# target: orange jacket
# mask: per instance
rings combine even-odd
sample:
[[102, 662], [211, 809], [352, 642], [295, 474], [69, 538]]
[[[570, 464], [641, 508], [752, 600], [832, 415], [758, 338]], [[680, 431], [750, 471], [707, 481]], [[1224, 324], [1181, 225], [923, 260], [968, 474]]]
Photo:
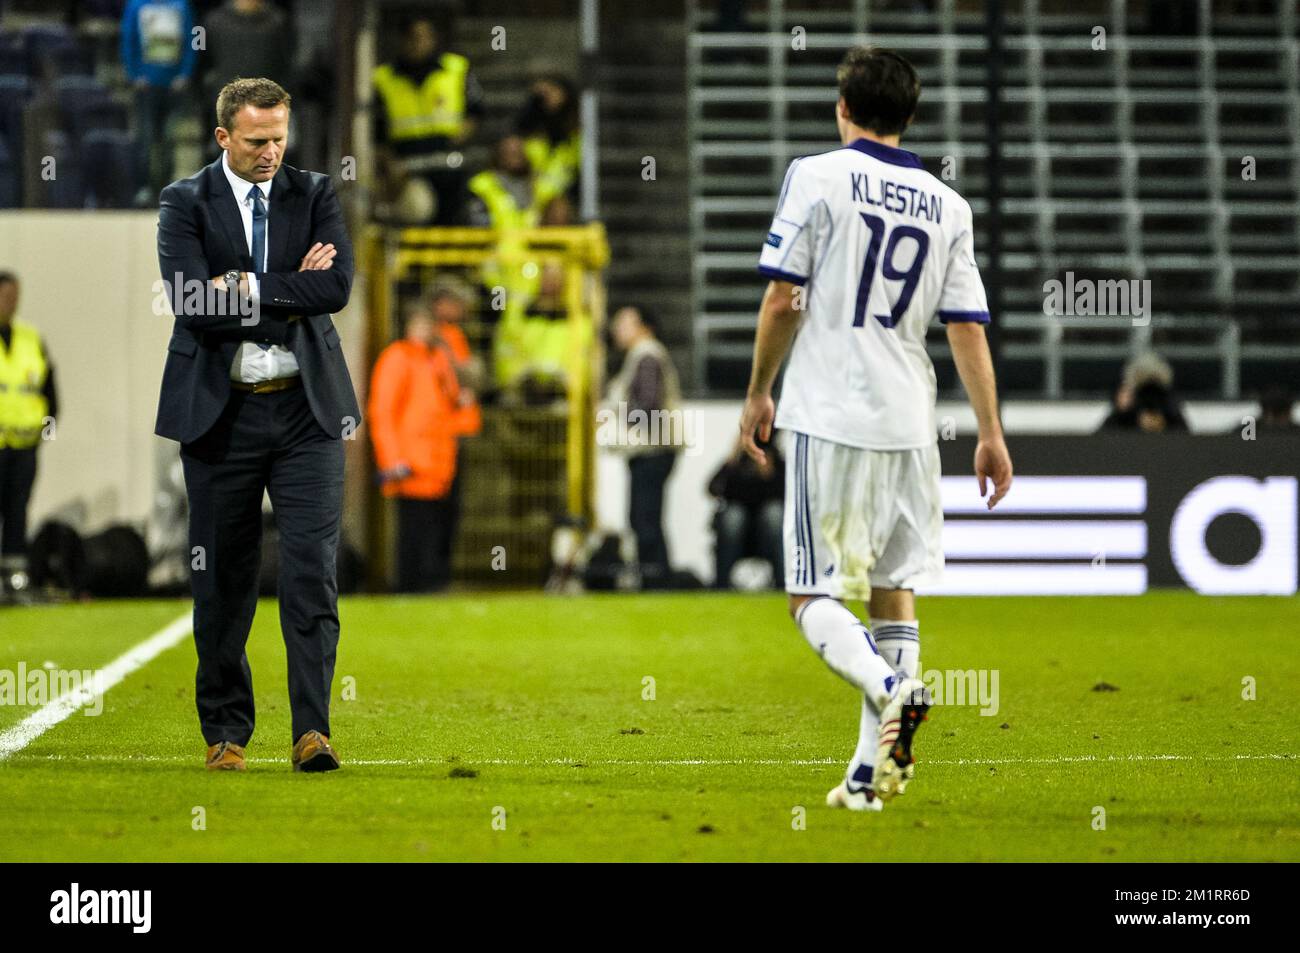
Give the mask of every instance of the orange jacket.
[[406, 479], [385, 481], [382, 485], [383, 495], [425, 499], [443, 498], [449, 491], [456, 471], [457, 441], [460, 426], [459, 387], [448, 353], [441, 347], [430, 348], [403, 338], [387, 346], [377, 360], [371, 376], [368, 409], [368, 421], [378, 469], [387, 472], [404, 463], [412, 472]]
[[[471, 350], [464, 332], [456, 323], [444, 321], [439, 323], [437, 332], [450, 353], [454, 366], [462, 365], [471, 358]], [[475, 436], [481, 431], [481, 412], [477, 400], [463, 400], [457, 410], [454, 426], [459, 436]]]

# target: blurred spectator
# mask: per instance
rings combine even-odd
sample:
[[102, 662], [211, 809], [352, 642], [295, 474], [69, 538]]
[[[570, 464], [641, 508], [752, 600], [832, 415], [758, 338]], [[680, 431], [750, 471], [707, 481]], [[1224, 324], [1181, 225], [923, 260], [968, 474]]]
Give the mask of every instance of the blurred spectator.
[[16, 318], [19, 293], [18, 279], [12, 272], [0, 272], [0, 591], [22, 592], [27, 586], [27, 512], [37, 467], [37, 451], [49, 419], [57, 417], [58, 406], [54, 377], [47, 350], [36, 329]]
[[442, 286], [435, 289], [429, 300], [429, 307], [434, 318], [438, 343], [447, 350], [457, 376], [462, 396], [462, 419], [463, 433], [470, 435], [477, 433], [481, 424], [477, 396], [482, 387], [483, 367], [481, 359], [474, 355], [463, 329], [467, 309], [465, 297], [460, 291], [450, 286]]
[[1260, 398], [1261, 409], [1258, 428], [1272, 430], [1300, 430], [1300, 426], [1294, 422], [1293, 409], [1295, 397], [1289, 388], [1281, 384], [1275, 384], [1265, 389]]
[[427, 305], [418, 301], [404, 310], [404, 337], [387, 346], [379, 356], [371, 376], [368, 415], [379, 478], [384, 496], [397, 498], [398, 530], [398, 592], [440, 591], [450, 580], [451, 529], [450, 494], [457, 466], [457, 453], [462, 397], [451, 357], [439, 338], [437, 323]]
[[463, 448], [465, 439], [479, 434], [482, 426], [481, 412], [477, 396], [482, 387], [483, 369], [481, 360], [473, 355], [462, 327], [466, 312], [466, 304], [463, 296], [449, 286], [436, 289], [430, 299], [430, 307], [435, 324], [436, 342], [446, 351], [456, 375], [460, 395], [454, 415], [453, 426], [457, 441], [456, 458], [458, 462], [447, 499], [446, 516], [447, 529], [441, 538], [444, 544], [443, 561], [449, 568], [452, 564], [452, 552], [459, 525], [461, 509], [461, 496]]
[[[225, 4], [210, 13], [202, 22], [206, 32], [206, 51], [202, 58], [203, 101], [208, 104], [214, 103], [220, 90], [235, 78], [266, 77], [286, 86], [291, 85], [290, 71], [294, 53], [295, 36], [284, 12], [264, 0], [228, 0]], [[215, 124], [209, 106], [202, 114], [201, 129], [208, 134]], [[212, 159], [219, 151], [213, 136], [209, 134], [204, 137]]]
[[[643, 588], [656, 588], [671, 583], [671, 570], [663, 527], [664, 490], [684, 436], [674, 422], [681, 421], [680, 396], [676, 370], [666, 349], [657, 337], [657, 324], [653, 314], [643, 307], [622, 307], [613, 317], [611, 331], [615, 346], [626, 355], [620, 370], [610, 383], [607, 398], [615, 413], [624, 421], [629, 440], [618, 445], [628, 456], [630, 476], [630, 524], [636, 538]], [[643, 433], [636, 434], [638, 425]]]
[[173, 145], [166, 128], [180, 100], [176, 94], [186, 89], [195, 68], [195, 53], [191, 41], [194, 19], [188, 0], [129, 0], [123, 15], [121, 35], [121, 58], [127, 78], [134, 88], [137, 179], [139, 190], [136, 196], [136, 205], [153, 205], [161, 189], [173, 179]]
[[732, 455], [714, 475], [709, 483], [708, 492], [720, 502], [713, 521], [715, 533], [715, 588], [728, 588], [731, 584], [732, 569], [742, 558], [755, 557], [766, 560], [773, 567], [773, 578], [777, 585], [783, 584], [783, 529], [784, 463], [774, 443], [759, 443], [767, 458], [761, 465], [746, 454], [738, 441]]
[[567, 296], [564, 268], [552, 261], [542, 268], [539, 289], [536, 295], [508, 295], [502, 317], [495, 330], [493, 346], [494, 375], [506, 403], [532, 405], [549, 403], [567, 398], [572, 361], [585, 359], [591, 344], [591, 322], [584, 310], [571, 314], [571, 308], [581, 308], [580, 301], [570, 301]]
[[517, 117], [516, 130], [523, 139], [526, 156], [539, 182], [539, 188], [558, 200], [547, 224], [570, 224], [573, 220], [572, 207], [577, 204], [577, 183], [581, 165], [581, 130], [576, 90], [568, 79], [558, 74], [547, 74], [534, 80], [530, 89], [530, 98]]
[[1112, 409], [1101, 425], [1101, 430], [1141, 430], [1147, 432], [1177, 431], [1186, 432], [1188, 427], [1180, 407], [1172, 394], [1173, 370], [1166, 361], [1153, 352], [1147, 352], [1129, 361], [1125, 366], [1122, 379], [1113, 399]]
[[547, 206], [558, 194], [542, 179], [534, 174], [527, 155], [524, 140], [516, 135], [506, 135], [496, 142], [491, 168], [478, 173], [469, 180], [469, 189], [472, 194], [468, 209], [469, 223], [476, 227], [489, 227], [504, 231], [515, 229], [537, 227]]
[[482, 280], [485, 287], [504, 287], [510, 295], [530, 297], [539, 292], [540, 266], [529, 254], [529, 246], [522, 232], [540, 226], [544, 211], [558, 196], [534, 175], [525, 154], [523, 139], [510, 134], [497, 142], [491, 167], [474, 175], [468, 182], [472, 196], [468, 204], [468, 222], [475, 227], [489, 227], [497, 231], [495, 254], [484, 266]]
[[466, 182], [461, 148], [472, 136], [476, 122], [484, 114], [483, 95], [465, 57], [442, 49], [442, 39], [431, 16], [417, 13], [408, 18], [398, 59], [378, 67], [373, 74], [375, 101], [373, 127], [380, 173], [389, 195], [401, 193], [405, 178], [414, 174], [426, 180], [437, 197], [433, 225], [462, 224]]

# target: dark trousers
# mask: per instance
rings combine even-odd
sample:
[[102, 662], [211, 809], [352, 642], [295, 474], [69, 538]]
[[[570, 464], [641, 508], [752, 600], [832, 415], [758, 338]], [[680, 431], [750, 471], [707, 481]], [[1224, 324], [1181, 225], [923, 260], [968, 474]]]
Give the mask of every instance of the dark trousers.
[[732, 568], [740, 559], [753, 556], [767, 560], [773, 566], [775, 586], [783, 586], [783, 503], [779, 500], [770, 500], [758, 506], [751, 506], [736, 502], [725, 502], [715, 515], [714, 526], [716, 535], [715, 556], [715, 588], [729, 588]]
[[135, 156], [136, 188], [148, 188], [153, 198], [172, 180], [173, 151], [173, 138], [167, 135], [167, 126], [183, 94], [176, 93], [167, 86], [148, 86], [135, 91]]
[[194, 636], [198, 657], [196, 700], [202, 732], [209, 745], [224, 740], [246, 745], [254, 728], [254, 701], [251, 675], [245, 649], [257, 602], [263, 493], [269, 494], [280, 536], [278, 595], [281, 627], [286, 648], [293, 741], [313, 728], [329, 736], [329, 705], [339, 633], [336, 566], [342, 508], [344, 461], [342, 441], [328, 436], [315, 420], [302, 387], [264, 395], [235, 391], [215, 426], [198, 440], [181, 446], [181, 454], [188, 495], [194, 605]]
[[[447, 506], [446, 529], [442, 541], [443, 560], [449, 580], [454, 567], [454, 554], [455, 542], [461, 515], [461, 471], [458, 464], [457, 470], [447, 497]], [[458, 461], [463, 459], [463, 440], [458, 448]]]
[[36, 473], [36, 447], [26, 448], [0, 448], [0, 559], [17, 564], [25, 559], [27, 552], [27, 512]]
[[675, 452], [666, 451], [637, 455], [629, 457], [630, 483], [630, 524], [637, 541], [637, 550], [643, 581], [652, 585], [667, 579], [669, 572], [669, 558], [662, 524], [664, 488], [676, 458]]
[[452, 509], [450, 496], [438, 499], [398, 498], [398, 570], [397, 591], [407, 593], [439, 591], [445, 589], [450, 580], [450, 536], [452, 528]]

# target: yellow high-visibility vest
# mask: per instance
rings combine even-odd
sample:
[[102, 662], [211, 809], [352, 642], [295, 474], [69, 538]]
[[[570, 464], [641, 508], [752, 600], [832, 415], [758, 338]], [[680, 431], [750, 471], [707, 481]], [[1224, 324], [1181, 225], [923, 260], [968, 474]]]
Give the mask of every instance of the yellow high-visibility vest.
[[483, 201], [489, 215], [492, 228], [502, 232], [537, 227], [544, 202], [539, 201], [538, 190], [534, 186], [532, 203], [525, 207], [520, 207], [514, 196], [503, 184], [498, 174], [492, 170], [485, 170], [474, 175], [468, 182], [468, 189]]
[[538, 227], [542, 210], [549, 200], [534, 186], [532, 203], [522, 208], [503, 184], [497, 172], [486, 170], [478, 173], [469, 180], [468, 189], [482, 200], [487, 210], [492, 228], [498, 233], [494, 257], [484, 263], [482, 278], [487, 287], [503, 286], [510, 294], [530, 298], [537, 293], [540, 282], [540, 264], [532, 258], [528, 245], [521, 235], [522, 230]]
[[575, 132], [567, 139], [554, 144], [544, 135], [535, 135], [526, 139], [524, 145], [525, 154], [538, 178], [539, 187], [553, 198], [567, 191], [577, 177], [581, 163], [581, 132]]
[[38, 445], [48, 411], [48, 404], [43, 394], [48, 368], [37, 331], [25, 323], [13, 320], [11, 345], [6, 349], [0, 343], [0, 447], [27, 448]]
[[396, 142], [442, 136], [457, 137], [465, 131], [466, 78], [469, 64], [466, 58], [457, 54], [443, 53], [439, 60], [439, 69], [430, 72], [418, 87], [408, 76], [398, 72], [389, 64], [380, 65], [373, 73], [372, 81], [382, 100], [387, 114], [389, 139]]
[[499, 387], [507, 389], [517, 384], [525, 376], [566, 385], [570, 384], [571, 363], [575, 353], [585, 355], [590, 347], [592, 332], [590, 318], [585, 312], [562, 319], [554, 319], [544, 315], [529, 314], [525, 305], [516, 303], [521, 299], [508, 297], [506, 309], [494, 332], [493, 354], [495, 379]]

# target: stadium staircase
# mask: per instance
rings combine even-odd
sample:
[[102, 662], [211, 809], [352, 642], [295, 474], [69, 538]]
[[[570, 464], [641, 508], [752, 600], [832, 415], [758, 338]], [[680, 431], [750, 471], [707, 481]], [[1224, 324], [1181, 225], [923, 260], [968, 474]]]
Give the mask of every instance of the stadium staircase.
[[[1173, 363], [1179, 392], [1232, 399], [1278, 382], [1300, 380], [1300, 140], [1300, 73], [1295, 0], [1253, 4], [1254, 16], [1209, 0], [1188, 0], [1190, 31], [1168, 36], [1155, 8], [1123, 0], [1023, 0], [1006, 3], [1001, 124], [1004, 293], [1000, 327], [1002, 385], [1031, 397], [1095, 396], [1112, 391], [1127, 356], [1152, 346]], [[981, 4], [934, 0], [934, 13], [885, 12], [858, 0], [832, 11], [773, 1], [751, 5], [749, 32], [713, 32], [714, 12], [697, 1], [690, 6], [687, 54], [691, 278], [696, 392], [734, 395], [745, 385], [762, 282], [754, 270], [759, 249], [789, 160], [833, 146], [834, 68], [846, 47], [864, 40], [901, 50], [917, 67], [925, 90], [916, 120], [904, 141], [936, 175], [950, 156], [954, 187], [970, 200], [975, 214], [977, 256], [984, 268], [988, 203], [984, 114], [986, 45]], [[1044, 314], [1044, 281], [1075, 279], [1150, 279], [1154, 309], [1149, 325], [1119, 317], [1061, 318]], [[931, 340], [942, 391], [957, 387], [937, 324]], [[806, 30], [807, 50], [791, 49], [796, 27]], [[1105, 28], [1105, 52], [1092, 49], [1097, 26]], [[1251, 159], [1255, 178], [1242, 177]]]

